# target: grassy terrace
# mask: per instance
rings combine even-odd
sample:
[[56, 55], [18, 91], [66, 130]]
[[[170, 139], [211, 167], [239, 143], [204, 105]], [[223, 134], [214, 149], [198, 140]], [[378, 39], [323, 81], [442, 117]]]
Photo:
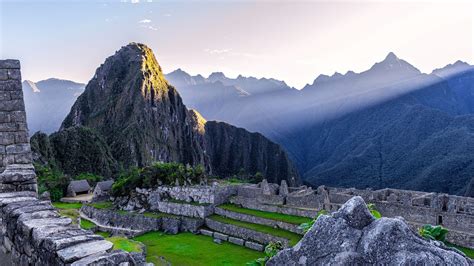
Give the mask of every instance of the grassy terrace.
[[224, 217], [217, 215], [213, 215], [208, 218], [216, 221], [228, 224], [230, 224], [245, 228], [272, 235], [288, 239], [291, 246], [295, 245], [303, 236], [285, 230], [279, 229], [264, 225], [250, 223], [232, 219]]
[[195, 235], [191, 233], [182, 233], [175, 235], [170, 235], [159, 232], [151, 232], [134, 238], [134, 240], [141, 242], [147, 246], [147, 261], [155, 263], [155, 265], [163, 265], [158, 257], [162, 256], [173, 265], [194, 265], [198, 266], [205, 265], [244, 265], [248, 262], [263, 256], [263, 254], [259, 252], [226, 242], [219, 244], [214, 243], [212, 237], [201, 235]]
[[464, 253], [466, 256], [472, 259], [474, 259], [474, 250], [469, 248], [456, 245], [448, 242], [449, 243], [446, 243], [447, 246], [456, 248], [457, 249]]
[[55, 208], [60, 209], [80, 209], [82, 207], [82, 203], [71, 203], [57, 202], [53, 202], [52, 204]]
[[246, 214], [262, 218], [284, 222], [297, 225], [304, 223], [310, 222], [312, 219], [305, 217], [284, 214], [278, 213], [268, 212], [250, 209], [240, 207], [234, 204], [223, 204], [219, 206], [219, 207], [226, 210], [244, 214]]

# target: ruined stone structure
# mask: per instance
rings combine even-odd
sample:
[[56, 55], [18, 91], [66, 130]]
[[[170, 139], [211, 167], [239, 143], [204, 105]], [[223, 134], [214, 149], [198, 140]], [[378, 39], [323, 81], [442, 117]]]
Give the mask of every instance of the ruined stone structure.
[[122, 263], [132, 265], [141, 265], [145, 263], [143, 254], [133, 254], [122, 251], [112, 251], [113, 244], [87, 230], [80, 229], [77, 225], [73, 225], [70, 218], [61, 217], [49, 201], [42, 201], [37, 198], [37, 188], [35, 172], [31, 162], [30, 146], [27, 133], [27, 129], [21, 82], [20, 63], [16, 60], [0, 60], [0, 189], [0, 252], [11, 254], [11, 260], [14, 265], [117, 265]]
[[449, 229], [447, 240], [458, 245], [474, 248], [474, 234], [472, 230], [474, 223], [474, 198], [449, 195], [445, 194], [393, 189], [370, 190], [370, 189], [363, 190], [351, 188], [332, 188], [321, 186], [314, 190], [304, 186], [296, 188], [288, 187], [288, 194], [278, 193], [286, 190], [285, 183], [282, 190], [277, 184], [270, 184], [263, 182], [258, 185], [249, 184], [240, 186], [236, 197], [230, 198], [231, 202], [247, 208], [310, 217], [315, 217], [318, 210], [337, 211], [346, 201], [355, 196], [360, 196], [367, 202], [375, 204], [378, 211], [385, 217], [403, 217], [415, 231], [424, 224], [441, 225]]

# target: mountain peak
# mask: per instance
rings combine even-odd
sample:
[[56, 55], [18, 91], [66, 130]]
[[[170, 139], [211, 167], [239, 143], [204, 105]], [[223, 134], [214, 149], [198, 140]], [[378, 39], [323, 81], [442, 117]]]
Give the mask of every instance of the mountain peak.
[[399, 59], [393, 52], [389, 52], [385, 58], [384, 61], [398, 61]]
[[225, 74], [222, 72], [214, 72], [209, 75], [208, 80], [212, 81], [211, 82], [219, 80], [224, 79], [226, 78]]

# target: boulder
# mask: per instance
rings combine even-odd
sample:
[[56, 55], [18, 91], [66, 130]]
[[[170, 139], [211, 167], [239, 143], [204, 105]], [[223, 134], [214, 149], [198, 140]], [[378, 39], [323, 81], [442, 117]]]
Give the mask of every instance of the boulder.
[[357, 196], [347, 201], [338, 211], [331, 216], [325, 215], [320, 216], [313, 226], [300, 242], [292, 248], [284, 249], [268, 261], [266, 265], [354, 265], [376, 264], [385, 265], [473, 265], [473, 261], [457, 251], [449, 248], [439, 242], [426, 240], [414, 233], [401, 218], [389, 218], [373, 219], [362, 197]]

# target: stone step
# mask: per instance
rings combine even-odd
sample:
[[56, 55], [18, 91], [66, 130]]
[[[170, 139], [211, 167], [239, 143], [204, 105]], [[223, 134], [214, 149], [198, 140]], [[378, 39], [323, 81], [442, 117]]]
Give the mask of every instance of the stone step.
[[256, 242], [265, 246], [269, 243], [278, 241], [282, 243], [284, 247], [290, 247], [290, 240], [286, 238], [262, 232], [252, 229], [243, 227], [236, 225], [214, 220], [212, 215], [211, 217], [205, 219], [205, 225], [212, 230], [223, 234], [243, 239], [246, 241]]
[[251, 249], [258, 251], [263, 251], [265, 247], [263, 244], [258, 243], [247, 240], [240, 238], [217, 232], [210, 230], [204, 229], [199, 230], [200, 234], [212, 237], [221, 241], [227, 241], [230, 243], [241, 246], [244, 246]]
[[281, 221], [264, 218], [256, 216], [249, 214], [245, 214], [228, 210], [216, 206], [215, 210], [215, 214], [236, 220], [238, 220], [251, 223], [264, 225], [285, 230], [302, 235], [304, 235], [303, 230], [299, 229], [299, 225], [289, 223]]

